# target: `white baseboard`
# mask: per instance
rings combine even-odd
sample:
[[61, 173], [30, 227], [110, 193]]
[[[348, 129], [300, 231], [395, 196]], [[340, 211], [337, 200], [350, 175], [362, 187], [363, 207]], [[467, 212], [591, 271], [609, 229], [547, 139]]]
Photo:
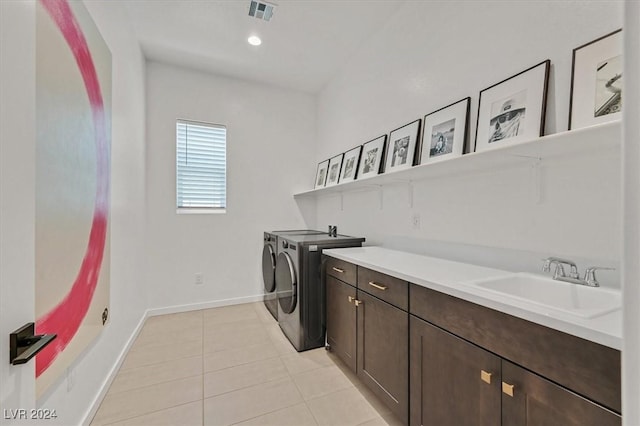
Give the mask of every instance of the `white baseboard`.
[[120, 367], [142, 328], [148, 316], [148, 309], [143, 314], [136, 327], [118, 356], [113, 366], [109, 372], [94, 400], [85, 414], [82, 425], [89, 426], [99, 408], [111, 385]]
[[196, 310], [207, 309], [225, 306], [262, 301], [264, 296], [261, 294], [259, 295], [249, 296], [212, 301], [199, 303], [180, 305], [169, 306], [169, 307], [147, 309], [148, 316], [152, 316], [185, 312]]
[[120, 353], [109, 373], [105, 379], [99, 391], [90, 407], [85, 414], [82, 425], [89, 426], [100, 406], [118, 372], [120, 367], [134, 342], [142, 329], [147, 318], [154, 316], [204, 309], [261, 301], [263, 300], [263, 294], [258, 295], [227, 299], [198, 303], [172, 306], [160, 308], [147, 309], [144, 313], [127, 342]]

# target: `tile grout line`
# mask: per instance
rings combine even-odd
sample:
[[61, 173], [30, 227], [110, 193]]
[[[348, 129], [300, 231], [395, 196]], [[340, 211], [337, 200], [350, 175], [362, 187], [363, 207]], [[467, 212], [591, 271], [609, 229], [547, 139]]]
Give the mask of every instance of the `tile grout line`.
[[[101, 426], [105, 426], [114, 424], [125, 421], [159, 412], [165, 410], [172, 409], [176, 407], [192, 403], [197, 401], [194, 400], [175, 405], [170, 406], [132, 416], [116, 420], [109, 423], [101, 423]], [[125, 392], [136, 391], [160, 385], [196, 377], [198, 375], [194, 375], [175, 379], [131, 389], [125, 391], [117, 392], [111, 395], [119, 395]], [[113, 380], [115, 381], [120, 373], [120, 369]], [[110, 394], [110, 389], [105, 397]]]
[[[254, 419], [277, 412], [283, 410], [287, 409], [299, 404], [298, 402], [297, 404], [293, 404], [260, 414], [256, 416], [241, 420], [232, 424], [232, 425], [236, 425]], [[295, 383], [283, 360], [280, 358], [284, 355], [279, 354], [275, 357], [269, 358], [270, 359], [277, 358], [281, 361], [284, 366], [284, 369], [287, 374], [289, 380], [293, 383], [302, 399], [302, 403], [305, 403], [304, 398], [298, 387]], [[268, 380], [268, 381], [234, 390], [210, 397], [213, 398], [236, 391], [246, 389], [279, 380], [283, 380], [285, 378], [279, 378], [277, 379]], [[264, 327], [264, 323], [258, 318], [258, 322]], [[274, 343], [269, 339], [271, 346]], [[268, 334], [268, 331], [265, 327], [265, 330]], [[259, 362], [258, 360], [253, 362]]]
[[190, 401], [173, 406], [164, 408], [163, 409], [157, 410], [147, 413], [145, 413], [131, 417], [129, 417], [122, 419], [117, 420], [110, 423], [102, 423], [96, 426], [109, 426], [126, 421], [132, 420], [138, 418], [146, 416], [163, 411], [172, 409], [197, 402], [198, 401]]
[[181, 377], [149, 384], [132, 388], [114, 392], [111, 392], [111, 388], [108, 392], [112, 395], [118, 395], [126, 392], [138, 390], [143, 389], [149, 387], [165, 384], [186, 379], [196, 377], [201, 373], [193, 374]]
[[[204, 375], [212, 373], [215, 373], [238, 367], [243, 366], [257, 362], [265, 361], [281, 357], [278, 355], [272, 356], [252, 361], [243, 362], [239, 364], [229, 366], [216, 370], [205, 371], [203, 365], [203, 373]], [[221, 351], [211, 352], [207, 354], [203, 355], [203, 364], [204, 362], [204, 356], [209, 355], [219, 352], [223, 352], [224, 350]], [[244, 349], [247, 347], [240, 347], [239, 349]]]
[[[316, 425], [320, 425], [320, 423], [316, 416], [311, 409], [311, 408], [308, 404], [308, 402], [304, 397], [300, 388], [294, 379], [294, 375], [290, 373], [288, 369], [287, 370], [289, 374], [291, 380], [298, 391], [306, 408], [309, 412]], [[285, 368], [286, 370], [286, 365], [285, 364]], [[299, 353], [295, 353], [298, 354], [299, 356]]]
[[[137, 368], [154, 366], [168, 362], [180, 360], [187, 358], [190, 358], [198, 356], [197, 353], [196, 355], [192, 355], [180, 356], [175, 358], [171, 358], [157, 362], [154, 362], [149, 364], [145, 364], [134, 367], [130, 367], [124, 366], [124, 368], [121, 367], [118, 371], [118, 373], [121, 371], [126, 371]], [[182, 344], [186, 342], [195, 342], [198, 340], [189, 340], [184, 342], [180, 342], [177, 344]], [[174, 344], [168, 344], [159, 346], [159, 347], [168, 346], [175, 346], [175, 342]], [[130, 353], [134, 353], [133, 349]]]

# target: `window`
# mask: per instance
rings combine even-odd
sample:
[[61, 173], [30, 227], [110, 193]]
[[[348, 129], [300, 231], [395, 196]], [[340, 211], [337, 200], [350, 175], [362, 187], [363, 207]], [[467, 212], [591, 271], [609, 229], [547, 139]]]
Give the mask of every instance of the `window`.
[[176, 124], [176, 165], [177, 187], [177, 212], [204, 212], [208, 213], [225, 212], [226, 206], [226, 127], [212, 124], [178, 120]]

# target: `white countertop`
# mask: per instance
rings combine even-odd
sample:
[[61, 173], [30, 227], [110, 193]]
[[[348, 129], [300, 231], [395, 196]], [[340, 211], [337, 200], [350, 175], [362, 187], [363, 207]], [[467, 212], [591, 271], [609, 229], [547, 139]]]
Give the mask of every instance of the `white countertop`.
[[581, 318], [559, 312], [541, 312], [527, 303], [467, 284], [472, 281], [489, 278], [497, 278], [514, 274], [513, 272], [462, 263], [374, 246], [323, 250], [324, 254], [389, 275], [471, 302], [527, 320], [560, 331], [619, 350], [622, 348], [622, 309], [594, 318]]

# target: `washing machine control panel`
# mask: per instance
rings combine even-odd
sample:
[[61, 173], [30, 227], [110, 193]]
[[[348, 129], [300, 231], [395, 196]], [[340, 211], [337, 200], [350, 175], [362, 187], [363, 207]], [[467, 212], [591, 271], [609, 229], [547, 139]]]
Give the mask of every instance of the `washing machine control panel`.
[[294, 243], [284, 240], [282, 240], [281, 243], [281, 247], [284, 249], [294, 250], [294, 252], [297, 248], [297, 245]]

